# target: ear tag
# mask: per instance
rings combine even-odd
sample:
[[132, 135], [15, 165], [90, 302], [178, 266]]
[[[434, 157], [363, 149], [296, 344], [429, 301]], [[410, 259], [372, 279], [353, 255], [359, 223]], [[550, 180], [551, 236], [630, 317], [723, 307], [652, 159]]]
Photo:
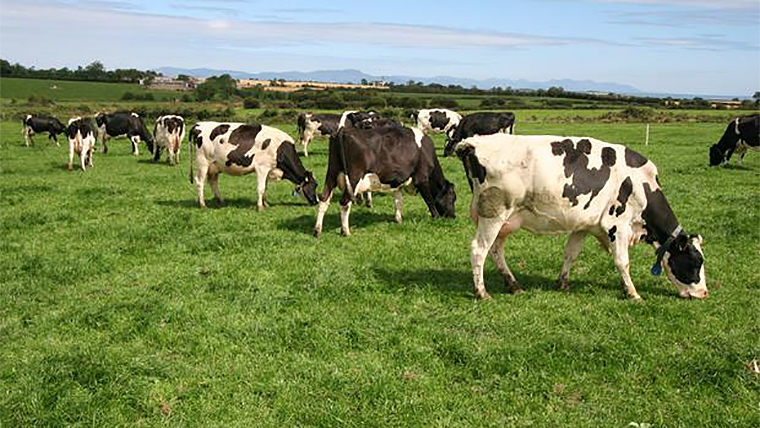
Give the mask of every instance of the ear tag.
[[296, 197], [300, 196], [299, 195], [298, 191], [296, 190], [293, 191], [293, 196]]
[[662, 268], [660, 264], [659, 263], [654, 265], [653, 265], [651, 269], [651, 274], [657, 276], [659, 276], [662, 272]]

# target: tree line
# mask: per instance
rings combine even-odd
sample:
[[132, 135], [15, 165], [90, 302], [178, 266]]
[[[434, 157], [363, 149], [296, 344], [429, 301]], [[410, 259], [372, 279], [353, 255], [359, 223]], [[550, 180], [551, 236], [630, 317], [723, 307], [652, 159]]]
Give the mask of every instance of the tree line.
[[18, 63], [11, 64], [10, 62], [4, 59], [0, 59], [0, 76], [6, 77], [46, 79], [65, 80], [132, 83], [149, 82], [160, 74], [151, 70], [123, 69], [107, 70], [100, 61], [95, 61], [84, 67], [80, 66], [73, 70], [66, 67], [62, 68], [37, 69], [34, 67], [26, 67]]

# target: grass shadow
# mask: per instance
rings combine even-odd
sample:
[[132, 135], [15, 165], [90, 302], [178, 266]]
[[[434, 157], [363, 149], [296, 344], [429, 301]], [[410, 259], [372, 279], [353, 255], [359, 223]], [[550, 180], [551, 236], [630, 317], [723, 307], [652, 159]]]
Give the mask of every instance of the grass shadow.
[[[352, 211], [350, 218], [350, 226], [352, 233], [364, 227], [381, 222], [396, 223], [392, 214], [382, 214], [367, 210], [356, 212]], [[294, 230], [301, 230], [305, 233], [311, 235], [316, 221], [316, 209], [314, 214], [288, 218], [282, 220], [277, 223], [277, 228], [281, 230], [293, 231]], [[326, 213], [323, 222], [323, 234], [330, 233], [334, 230], [340, 228], [340, 213]]]
[[722, 168], [731, 170], [742, 171], [753, 171], [753, 169], [744, 165], [739, 165], [734, 163], [730, 163], [722, 166]]

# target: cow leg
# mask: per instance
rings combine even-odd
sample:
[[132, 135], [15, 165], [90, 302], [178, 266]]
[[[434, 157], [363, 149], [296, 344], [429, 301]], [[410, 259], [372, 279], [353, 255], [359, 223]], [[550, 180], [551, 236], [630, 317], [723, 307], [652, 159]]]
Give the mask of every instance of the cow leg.
[[[341, 205], [341, 234], [344, 236], [351, 236], [349, 225], [349, 217], [352, 203], [349, 197], [345, 205], [342, 200]], [[343, 199], [346, 200], [345, 196]]]
[[34, 144], [32, 137], [32, 133], [30, 131], [29, 127], [26, 127], [23, 132], [25, 137], [25, 143], [27, 147]]
[[510, 232], [506, 224], [501, 227], [501, 229], [489, 251], [489, 253], [497, 268], [502, 275], [507, 289], [513, 294], [521, 294], [524, 292], [520, 285], [512, 273], [507, 264], [505, 258], [504, 244], [507, 237]]
[[49, 139], [53, 139], [56, 144], [56, 146], [60, 147], [60, 144], [55, 133], [49, 133]]
[[80, 164], [82, 171], [86, 171], [86, 160], [87, 162], [86, 155], [86, 151], [84, 150], [79, 154], [80, 156]]
[[197, 165], [195, 180], [197, 195], [198, 202], [201, 209], [205, 209], [206, 207], [204, 195], [204, 188], [206, 179], [208, 175], [208, 165], [198, 162]]
[[139, 156], [139, 148], [138, 144], [140, 140], [139, 136], [134, 136], [129, 138], [132, 144], [132, 154], [135, 156]]
[[[155, 163], [159, 162], [161, 154], [161, 147], [157, 145], [154, 148], [154, 153], [153, 160]], [[171, 159], [171, 153], [169, 150], [169, 159]]]
[[91, 169], [93, 166], [93, 159], [92, 161], [93, 155], [93, 148], [91, 145], [88, 149], [87, 154], [87, 163], [90, 167]]
[[568, 238], [564, 252], [564, 261], [561, 272], [558, 278], [557, 283], [560, 290], [569, 291], [569, 274], [571, 266], [575, 258], [578, 256], [582, 249], [584, 240], [587, 236], [587, 232], [573, 232]]
[[266, 168], [256, 168], [257, 182], [257, 211], [263, 211], [265, 207], [265, 200], [266, 184], [270, 169]]
[[102, 134], [103, 136], [101, 140], [103, 145], [102, 153], [105, 154], [107, 154], [108, 150], [107, 143], [108, 137], [106, 131], [102, 131]]
[[334, 189], [330, 188], [328, 193], [323, 192], [322, 196], [319, 201], [318, 208], [317, 218], [313, 232], [314, 237], [318, 237], [321, 235], [324, 216], [329, 206], [332, 195], [333, 190]]
[[214, 174], [210, 173], [208, 175], [209, 182], [211, 185], [215, 200], [217, 206], [224, 206], [225, 202], [220, 193], [218, 184], [219, 172]]
[[403, 196], [400, 189], [394, 189], [393, 193], [395, 208], [395, 221], [400, 224], [402, 223]]
[[304, 156], [308, 158], [308, 146], [310, 142], [313, 137], [312, 132], [308, 130], [304, 130], [304, 132], [302, 138], [301, 143], [303, 147]]
[[483, 273], [484, 264], [486, 257], [502, 227], [507, 218], [509, 213], [503, 213], [495, 217], [491, 218], [483, 217], [479, 219], [476, 233], [471, 242], [471, 265], [476, 298], [483, 299], [490, 299], [490, 295], [486, 291], [484, 284]]
[[641, 300], [641, 296], [637, 292], [630, 276], [629, 269], [630, 265], [629, 261], [628, 246], [630, 239], [629, 233], [619, 228], [613, 235], [609, 244], [609, 247], [613, 257], [614, 262], [620, 274], [624, 284], [626, 295], [633, 300]]
[[74, 145], [70, 140], [69, 147], [69, 160], [67, 165], [67, 169], [70, 171], [74, 170], [73, 169], [74, 146]]
[[364, 203], [365, 201], [365, 206], [372, 209], [373, 205], [372, 192], [370, 191], [366, 191], [368, 192], [365, 192], [366, 197]]

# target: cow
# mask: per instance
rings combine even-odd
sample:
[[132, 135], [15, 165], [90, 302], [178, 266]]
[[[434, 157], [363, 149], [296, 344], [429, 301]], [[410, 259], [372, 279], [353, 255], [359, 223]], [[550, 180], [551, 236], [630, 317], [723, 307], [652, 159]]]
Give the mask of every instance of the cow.
[[336, 114], [323, 114], [301, 113], [297, 121], [299, 137], [303, 149], [304, 155], [308, 157], [308, 145], [315, 136], [322, 136], [329, 137], [337, 131], [341, 116]]
[[442, 109], [426, 109], [420, 110], [414, 113], [410, 118], [416, 123], [416, 127], [425, 133], [431, 132], [436, 133], [448, 133], [451, 129], [456, 127], [463, 117], [459, 113], [446, 109]]
[[65, 131], [68, 137], [69, 143], [69, 161], [67, 167], [69, 171], [73, 170], [73, 158], [75, 153], [80, 157], [80, 164], [82, 171], [86, 171], [86, 166], [93, 166], [92, 158], [95, 141], [94, 130], [89, 120], [83, 119], [80, 117], [69, 119], [68, 125]]
[[34, 134], [46, 132], [48, 133], [48, 138], [55, 141], [56, 145], [60, 147], [57, 136], [66, 132], [66, 128], [56, 117], [38, 116], [27, 114], [23, 120], [22, 133], [25, 139], [25, 143], [27, 147], [34, 144], [32, 137]]
[[154, 128], [155, 143], [154, 148], [154, 161], [158, 162], [160, 158], [162, 148], [166, 148], [168, 156], [168, 163], [172, 165], [179, 162], [179, 151], [185, 132], [185, 123], [183, 117], [176, 115], [165, 115], [157, 118]]
[[466, 138], [478, 135], [489, 135], [499, 133], [506, 133], [513, 134], [515, 118], [514, 114], [510, 112], [479, 112], [466, 115], [460, 121], [458, 125], [450, 129], [447, 134], [448, 138], [443, 154], [445, 158], [452, 153], [457, 143], [458, 143]]
[[[227, 173], [231, 175], [243, 175], [255, 172], [257, 176], [257, 210], [263, 211], [265, 203], [266, 180], [286, 179], [296, 184], [296, 191], [304, 196], [311, 206], [317, 203], [316, 189], [318, 185], [312, 173], [304, 168], [296, 151], [293, 139], [287, 133], [275, 128], [255, 123], [248, 124], [227, 122], [199, 122], [190, 131], [188, 142], [191, 151], [197, 146], [195, 181], [199, 206], [205, 209], [204, 186], [206, 178], [210, 181], [217, 204], [224, 204], [218, 188], [218, 177], [220, 173]], [[190, 172], [190, 179], [193, 183], [192, 162]]]
[[584, 238], [590, 234], [611, 253], [630, 299], [640, 300], [629, 273], [628, 247], [643, 240], [656, 248], [656, 259], [651, 272], [658, 276], [664, 263], [667, 278], [677, 287], [682, 297], [706, 298], [707, 294], [701, 236], [684, 233], [659, 184], [656, 166], [642, 155], [621, 145], [611, 144], [591, 138], [496, 134], [468, 138], [457, 145], [456, 152], [473, 184], [473, 192], [470, 211], [477, 230], [471, 242], [471, 263], [476, 298], [489, 299], [483, 280], [483, 268], [486, 255], [490, 254], [510, 291], [517, 294], [523, 291], [504, 260], [504, 242], [507, 236], [523, 228], [534, 234], [569, 234], [564, 254], [564, 262], [558, 281], [559, 288], [569, 291], [569, 272], [572, 263], [581, 250]]
[[380, 115], [372, 111], [365, 112], [349, 110], [350, 111], [344, 111], [341, 116], [338, 125], [338, 129], [355, 127], [370, 128], [372, 120], [381, 119]]
[[744, 156], [748, 148], [759, 150], [760, 130], [760, 114], [754, 114], [736, 118], [729, 123], [723, 135], [717, 144], [710, 147], [709, 156], [709, 162], [710, 166], [716, 166], [722, 164], [727, 164], [734, 152], [740, 155], [739, 164], [741, 165]]
[[436, 156], [432, 140], [417, 129], [394, 127], [382, 127], [373, 129], [345, 128], [330, 138], [327, 170], [324, 189], [320, 196], [317, 218], [313, 233], [316, 238], [321, 235], [324, 216], [328, 208], [335, 187], [342, 184], [343, 192], [341, 203], [341, 231], [343, 235], [350, 235], [349, 216], [353, 199], [362, 192], [369, 190], [393, 191], [395, 203], [395, 219], [400, 224], [402, 220], [402, 188], [416, 190], [425, 201], [432, 217], [455, 217], [455, 203], [456, 197], [454, 185], [446, 179]]
[[129, 138], [132, 144], [132, 155], [139, 156], [138, 142], [144, 141], [150, 152], [153, 152], [154, 140], [146, 128], [144, 123], [138, 114], [134, 112], [117, 112], [109, 114], [99, 113], [96, 117], [96, 121], [98, 128], [98, 133], [103, 145], [103, 154], [108, 153], [107, 141], [109, 137], [114, 138], [125, 136]]

